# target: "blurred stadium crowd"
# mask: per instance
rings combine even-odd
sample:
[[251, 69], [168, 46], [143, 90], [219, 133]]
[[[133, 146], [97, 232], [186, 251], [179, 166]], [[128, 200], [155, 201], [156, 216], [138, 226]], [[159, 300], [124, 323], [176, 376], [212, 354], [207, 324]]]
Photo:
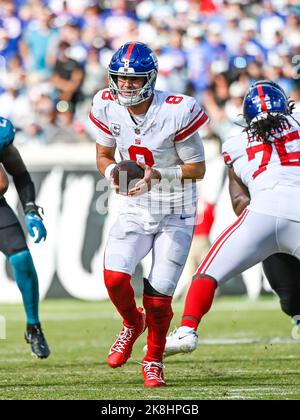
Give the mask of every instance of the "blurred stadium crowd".
[[178, 0], [172, 1], [150, 0], [43, 0], [0, 0], [0, 93], [1, 115], [11, 119], [18, 130], [17, 141], [21, 143], [30, 142], [76, 141], [91, 140], [86, 117], [94, 94], [98, 90], [107, 86], [107, 66], [113, 51], [128, 40], [148, 42], [158, 56], [160, 73], [156, 88], [180, 92], [196, 96], [204, 105], [211, 117], [213, 129], [221, 141], [234, 122], [238, 122], [241, 111], [242, 98], [251, 81], [266, 78], [277, 81], [293, 99], [300, 102], [300, 70], [296, 68], [300, 61], [300, 6], [298, 0]]

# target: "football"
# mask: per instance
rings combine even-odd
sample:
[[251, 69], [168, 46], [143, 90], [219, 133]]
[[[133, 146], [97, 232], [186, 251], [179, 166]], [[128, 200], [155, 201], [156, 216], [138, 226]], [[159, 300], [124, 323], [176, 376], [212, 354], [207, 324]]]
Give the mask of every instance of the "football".
[[119, 186], [119, 193], [127, 195], [129, 189], [134, 187], [137, 182], [144, 177], [144, 170], [138, 165], [136, 161], [132, 160], [125, 160], [118, 163], [113, 170], [112, 177], [115, 184]]

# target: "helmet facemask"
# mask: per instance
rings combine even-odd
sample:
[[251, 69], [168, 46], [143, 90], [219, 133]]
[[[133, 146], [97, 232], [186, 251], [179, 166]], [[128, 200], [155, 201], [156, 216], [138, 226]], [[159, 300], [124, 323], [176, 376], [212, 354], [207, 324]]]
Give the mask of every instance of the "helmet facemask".
[[[128, 107], [137, 105], [145, 101], [150, 98], [154, 91], [154, 88], [157, 76], [157, 71], [155, 70], [145, 73], [138, 73], [130, 74], [123, 72], [119, 72], [113, 71], [109, 69], [109, 86], [110, 92], [114, 100], [120, 105]], [[135, 77], [144, 77], [145, 79], [144, 85], [141, 88], [129, 90], [127, 89], [125, 90], [119, 89], [117, 81], [118, 76]], [[130, 96], [125, 96], [122, 94], [123, 92], [130, 93]]]

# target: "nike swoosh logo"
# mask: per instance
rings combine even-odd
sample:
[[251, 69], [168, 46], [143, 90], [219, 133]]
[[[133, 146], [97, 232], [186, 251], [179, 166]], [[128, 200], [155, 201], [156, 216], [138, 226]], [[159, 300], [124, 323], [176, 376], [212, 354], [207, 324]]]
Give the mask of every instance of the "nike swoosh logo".
[[189, 335], [186, 335], [178, 337], [179, 341], [180, 340], [188, 336]]
[[190, 110], [191, 114], [194, 110], [195, 106], [195, 103], [192, 108]]

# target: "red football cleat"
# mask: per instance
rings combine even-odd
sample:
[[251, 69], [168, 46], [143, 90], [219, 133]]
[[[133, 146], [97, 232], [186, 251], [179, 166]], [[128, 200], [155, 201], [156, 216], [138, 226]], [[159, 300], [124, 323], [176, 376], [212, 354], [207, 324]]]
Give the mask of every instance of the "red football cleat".
[[107, 360], [109, 367], [116, 368], [121, 366], [127, 362], [131, 355], [133, 345], [137, 339], [145, 330], [147, 326], [146, 323], [146, 315], [142, 311], [144, 310], [141, 308], [137, 308], [140, 313], [140, 320], [138, 326], [128, 327], [124, 325], [117, 339], [110, 349], [109, 354]]
[[164, 380], [164, 376], [163, 371], [164, 366], [163, 364], [159, 362], [149, 361], [144, 360], [142, 364], [142, 372], [144, 380], [144, 386], [147, 387], [157, 387], [166, 386], [166, 384]]

